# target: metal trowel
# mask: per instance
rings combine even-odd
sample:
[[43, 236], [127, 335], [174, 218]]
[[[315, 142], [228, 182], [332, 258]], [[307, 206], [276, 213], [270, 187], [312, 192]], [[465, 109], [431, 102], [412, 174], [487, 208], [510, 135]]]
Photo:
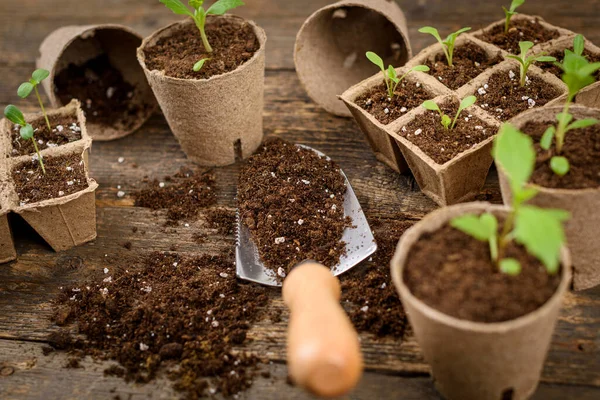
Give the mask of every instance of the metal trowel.
[[[289, 373], [295, 383], [320, 396], [333, 397], [345, 394], [355, 386], [362, 373], [362, 357], [357, 333], [339, 302], [341, 294], [340, 284], [336, 276], [347, 271], [373, 254], [377, 249], [372, 232], [356, 196], [345, 174], [341, 172], [345, 180], [347, 189], [344, 199], [344, 214], [352, 218], [352, 225], [344, 231], [342, 239], [346, 244], [346, 254], [341, 257], [339, 264], [330, 269], [310, 260], [304, 261], [294, 268], [281, 284], [273, 272], [264, 266], [249, 231], [237, 212], [236, 273], [239, 278], [269, 286], [283, 286], [283, 299], [290, 311], [287, 346], [287, 356]], [[306, 146], [298, 145], [328, 159], [323, 153]]]

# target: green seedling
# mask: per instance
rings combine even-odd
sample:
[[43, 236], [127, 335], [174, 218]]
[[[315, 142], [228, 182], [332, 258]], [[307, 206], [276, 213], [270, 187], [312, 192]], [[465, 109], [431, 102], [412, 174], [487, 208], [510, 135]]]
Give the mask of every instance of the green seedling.
[[520, 65], [520, 83], [521, 87], [525, 86], [527, 77], [527, 73], [531, 65], [536, 62], [556, 62], [556, 57], [546, 56], [544, 52], [536, 55], [527, 56], [527, 54], [534, 45], [534, 43], [529, 41], [520, 41], [519, 45], [521, 52], [519, 56], [512, 55], [508, 55], [507, 57], [518, 61]]
[[430, 34], [435, 37], [437, 41], [441, 44], [449, 66], [453, 68], [453, 54], [455, 46], [455, 42], [459, 35], [470, 30], [470, 27], [463, 28], [453, 33], [449, 34], [445, 40], [442, 40], [437, 29], [427, 26], [419, 29], [419, 32], [422, 33]]
[[205, 30], [206, 19], [208, 15], [222, 15], [230, 10], [245, 4], [240, 0], [219, 0], [214, 3], [207, 9], [203, 8], [204, 0], [189, 0], [188, 2], [189, 6], [193, 8], [193, 12], [179, 0], [161, 0], [159, 1], [176, 14], [191, 16], [200, 32], [201, 38], [205, 49], [208, 53], [212, 53], [213, 50], [208, 41]]
[[210, 60], [210, 58], [204, 58], [200, 60], [193, 66], [193, 71], [198, 72], [201, 70], [205, 63], [206, 62]]
[[453, 120], [447, 115], [443, 113], [439, 107], [434, 101], [430, 100], [424, 102], [421, 106], [428, 110], [433, 111], [437, 111], [440, 115], [441, 119], [441, 123], [444, 128], [451, 130], [455, 128], [456, 124], [461, 113], [467, 108], [472, 106], [476, 102], [477, 98], [474, 96], [469, 96], [461, 100], [458, 110]]
[[576, 55], [581, 56], [583, 56], [583, 54], [585, 47], [585, 40], [583, 36], [584, 35], [578, 34], [574, 39], [573, 51]]
[[569, 217], [569, 213], [562, 210], [538, 208], [525, 203], [537, 195], [537, 191], [527, 185], [534, 169], [536, 154], [531, 137], [520, 132], [511, 124], [503, 124], [494, 143], [493, 155], [496, 163], [506, 175], [510, 185], [512, 197], [512, 207], [500, 231], [497, 218], [492, 213], [485, 213], [479, 216], [469, 214], [455, 218], [451, 222], [451, 226], [481, 241], [489, 242], [491, 259], [502, 273], [515, 276], [520, 274], [522, 267], [516, 259], [505, 257], [506, 246], [513, 241], [525, 247], [529, 253], [539, 259], [549, 274], [555, 274], [559, 271], [561, 249], [565, 241], [563, 224]]
[[387, 88], [389, 98], [392, 99], [394, 96], [395, 91], [397, 87], [406, 77], [409, 74], [416, 71], [421, 72], [427, 72], [431, 69], [425, 65], [418, 65], [410, 69], [410, 70], [400, 77], [398, 77], [397, 73], [394, 67], [390, 64], [386, 70], [386, 68], [382, 58], [375, 53], [370, 51], [366, 53], [366, 57], [374, 64], [380, 68], [384, 76], [384, 80]]
[[540, 142], [540, 146], [546, 150], [550, 150], [555, 139], [555, 150], [557, 155], [553, 157], [550, 162], [551, 169], [559, 176], [563, 176], [568, 173], [570, 166], [569, 161], [565, 157], [561, 156], [566, 135], [569, 131], [584, 128], [598, 124], [600, 121], [592, 118], [587, 119], [583, 119], [573, 122], [573, 117], [569, 112], [571, 106], [576, 96], [582, 89], [596, 81], [594, 75], [596, 71], [600, 70], [600, 62], [594, 63], [589, 63], [586, 57], [583, 56], [583, 37], [580, 39], [575, 38], [574, 51], [565, 50], [565, 55], [563, 63], [556, 63], [563, 71], [562, 79], [568, 88], [568, 93], [567, 100], [561, 113], [557, 114], [556, 118], [558, 122], [556, 127], [550, 126], [543, 135]]
[[34, 130], [31, 124], [27, 123], [22, 112], [14, 105], [9, 105], [4, 109], [4, 114], [7, 119], [16, 125], [20, 126], [20, 135], [22, 139], [27, 140], [31, 140], [34, 146], [37, 156], [38, 161], [44, 174], [46, 174], [46, 172], [42, 157], [40, 153], [36, 142], [34, 136]]
[[49, 71], [42, 69], [36, 69], [32, 74], [31, 79], [27, 82], [22, 83], [19, 87], [17, 92], [19, 97], [24, 99], [28, 97], [34, 91], [38, 101], [47, 125], [49, 132], [53, 132], [43, 103], [39, 93], [38, 86], [50, 75]]
[[511, 4], [510, 9], [506, 9], [505, 7], [502, 7], [504, 11], [506, 17], [505, 22], [505, 33], [509, 33], [508, 32], [510, 28], [510, 22], [513, 15], [517, 14], [516, 9], [525, 3], [525, 0], [513, 0]]

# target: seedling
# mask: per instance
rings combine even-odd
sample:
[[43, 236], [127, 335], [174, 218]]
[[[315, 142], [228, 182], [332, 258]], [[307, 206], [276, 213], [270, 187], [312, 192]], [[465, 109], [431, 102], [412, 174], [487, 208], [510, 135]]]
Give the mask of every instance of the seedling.
[[510, 9], [506, 9], [505, 7], [502, 7], [505, 13], [506, 18], [505, 23], [505, 33], [509, 33], [508, 32], [510, 28], [510, 22], [513, 15], [517, 14], [516, 9], [525, 3], [525, 0], [513, 0], [511, 4]]
[[[574, 39], [573, 51], [576, 55], [581, 56], [583, 56], [583, 54], [585, 47], [585, 40], [583, 36], [584, 35], [578, 34]], [[566, 49], [565, 52], [569, 51], [571, 50]]]
[[210, 58], [204, 58], [199, 61], [193, 66], [193, 71], [198, 72], [201, 70], [205, 63], [205, 62], [210, 60]]
[[427, 72], [431, 69], [425, 65], [418, 65], [410, 69], [410, 70], [400, 77], [398, 77], [397, 73], [394, 67], [390, 64], [386, 70], [386, 68], [382, 58], [375, 53], [370, 51], [366, 53], [366, 57], [374, 64], [380, 68], [384, 76], [384, 80], [387, 88], [389, 98], [392, 99], [394, 96], [395, 91], [398, 85], [404, 80], [406, 76], [412, 72], [416, 71], [423, 72]]
[[519, 45], [521, 52], [519, 56], [511, 55], [507, 55], [508, 58], [514, 59], [518, 61], [520, 65], [520, 86], [523, 87], [525, 86], [527, 78], [527, 73], [531, 65], [535, 62], [556, 62], [556, 57], [546, 56], [544, 52], [536, 55], [532, 55], [528, 57], [527, 54], [534, 45], [534, 43], [529, 41], [520, 41]]
[[50, 75], [49, 71], [42, 69], [38, 69], [33, 72], [30, 80], [21, 84], [18, 89], [18, 96], [24, 99], [28, 97], [32, 92], [35, 92], [38, 101], [47, 125], [49, 131], [51, 134], [52, 129], [41, 98], [39, 93], [38, 86]]
[[570, 107], [576, 95], [585, 87], [595, 82], [594, 73], [600, 69], [600, 62], [594, 63], [589, 63], [587, 59], [583, 56], [583, 37], [580, 39], [575, 38], [574, 51], [565, 50], [565, 56], [562, 64], [556, 63], [563, 70], [563, 74], [562, 78], [568, 88], [568, 95], [562, 112], [556, 115], [558, 123], [557, 127], [551, 126], [546, 130], [540, 141], [540, 145], [543, 149], [548, 150], [552, 147], [553, 140], [556, 139], [556, 156], [552, 157], [550, 164], [552, 171], [560, 176], [566, 175], [570, 168], [569, 160], [561, 155], [564, 145], [566, 134], [571, 130], [589, 127], [599, 123], [598, 119], [583, 119], [573, 122], [573, 117], [569, 112]]
[[193, 8], [193, 12], [179, 0], [161, 0], [159, 1], [176, 14], [190, 16], [194, 21], [200, 33], [204, 48], [208, 53], [212, 53], [213, 50], [208, 41], [205, 30], [206, 19], [208, 15], [222, 15], [230, 10], [245, 4], [240, 0], [219, 0], [214, 3], [207, 9], [203, 8], [204, 0], [189, 0], [188, 2], [189, 6]]
[[20, 126], [20, 135], [22, 139], [27, 140], [31, 140], [34, 146], [37, 156], [38, 161], [44, 174], [46, 174], [46, 172], [42, 157], [40, 153], [36, 142], [34, 138], [34, 130], [31, 124], [27, 123], [22, 112], [14, 105], [9, 105], [4, 109], [4, 114], [7, 119], [16, 125]]
[[449, 66], [453, 68], [453, 54], [455, 46], [455, 42], [459, 35], [470, 30], [470, 27], [463, 28], [453, 33], [449, 34], [445, 40], [442, 40], [437, 29], [427, 26], [419, 29], [419, 32], [422, 33], [430, 34], [435, 37], [437, 41], [441, 44]]
[[461, 100], [458, 110], [453, 120], [447, 115], [443, 113], [439, 107], [434, 101], [430, 100], [424, 102], [421, 106], [431, 111], [436, 111], [440, 114], [441, 120], [441, 124], [445, 129], [450, 130], [454, 129], [460, 115], [465, 109], [472, 106], [476, 102], [477, 98], [474, 96], [469, 96]]
[[525, 247], [529, 253], [539, 259], [545, 267], [548, 273], [552, 275], [558, 273], [560, 262], [560, 251], [566, 240], [562, 224], [571, 217], [567, 211], [552, 209], [544, 209], [524, 204], [537, 195], [537, 190], [526, 186], [534, 170], [536, 154], [531, 137], [520, 132], [511, 124], [503, 124], [494, 143], [493, 155], [496, 163], [505, 174], [509, 182], [512, 196], [512, 206], [501, 230], [498, 229], [498, 220], [492, 213], [485, 213], [479, 216], [470, 214], [454, 218], [451, 222], [451, 226], [479, 240], [489, 242], [490, 257], [500, 271], [506, 274], [515, 276], [520, 274], [522, 267], [517, 259], [504, 257], [507, 245], [513, 241]]

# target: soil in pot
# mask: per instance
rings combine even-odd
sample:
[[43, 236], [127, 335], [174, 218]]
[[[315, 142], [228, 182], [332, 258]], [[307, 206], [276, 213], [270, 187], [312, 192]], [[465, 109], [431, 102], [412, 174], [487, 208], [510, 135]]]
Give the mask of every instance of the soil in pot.
[[[408, 124], [401, 129], [399, 134], [417, 146], [438, 164], [442, 165], [451, 160], [461, 153], [496, 134], [497, 129], [465, 110], [458, 119], [454, 129], [448, 130], [441, 125], [441, 119], [439, 113], [430, 111], [418, 115]], [[440, 108], [445, 114], [454, 118], [458, 109], [458, 101], [441, 103]]]
[[[560, 79], [562, 79], [563, 72], [561, 68], [557, 66], [552, 63], [538, 63], [536, 65], [546, 72], [550, 72], [556, 76]], [[586, 49], [584, 49], [583, 55], [587, 58], [590, 63], [600, 62], [600, 54], [593, 53]], [[561, 62], [564, 58], [564, 50], [561, 51], [557, 50], [549, 54], [550, 56], [554, 57]], [[595, 73], [596, 80], [600, 80], [600, 70]], [[573, 51], [572, 46], [569, 50]]]
[[467, 42], [456, 47], [453, 58], [453, 67], [449, 67], [445, 56], [443, 52], [437, 54], [433, 60], [426, 63], [430, 70], [429, 74], [451, 89], [456, 90], [472, 80], [483, 72], [504, 60], [499, 51], [494, 57], [490, 57], [484, 49], [470, 42]]
[[[42, 116], [31, 123], [34, 129], [36, 142], [40, 151], [45, 149], [59, 146], [76, 141], [81, 139], [81, 128], [77, 119], [75, 116], [56, 115], [52, 115], [48, 117], [53, 132], [49, 132], [45, 119]], [[13, 150], [11, 155], [15, 156], [30, 155], [35, 153], [35, 149], [31, 140], [23, 140], [20, 135], [20, 128], [16, 125], [12, 132], [11, 137]]]
[[383, 82], [356, 99], [355, 103], [360, 107], [367, 111], [383, 124], [386, 125], [401, 117], [427, 100], [436, 96], [423, 88], [421, 82], [411, 83], [403, 81], [396, 90], [394, 97], [390, 100], [388, 96], [387, 85]]
[[272, 270], [279, 278], [283, 279], [296, 264], [308, 259], [315, 260], [328, 267], [336, 266], [345, 251], [345, 243], [341, 241], [345, 228], [351, 225], [350, 217], [345, 217], [343, 205], [346, 189], [345, 180], [336, 164], [332, 161], [318, 155], [311, 150], [304, 149], [280, 139], [269, 139], [244, 166], [240, 174], [238, 186], [238, 206], [242, 222], [248, 227], [265, 267]]
[[565, 189], [575, 189], [596, 188], [600, 187], [600, 142], [600, 125], [596, 125], [582, 129], [577, 129], [567, 133], [561, 155], [566, 157], [570, 163], [570, 170], [565, 176], [561, 177], [555, 174], [550, 167], [550, 159], [557, 154], [554, 147], [549, 150], [543, 150], [540, 146], [540, 140], [545, 131], [551, 124], [531, 121], [523, 126], [522, 130], [533, 138], [537, 154], [535, 169], [531, 179], [532, 183], [548, 188]]
[[80, 65], [71, 64], [59, 72], [54, 78], [55, 92], [62, 104], [67, 104], [73, 99], [78, 99], [81, 103], [88, 123], [109, 126], [119, 126], [124, 130], [130, 129], [139, 119], [133, 117], [145, 112], [146, 105], [142, 106], [136, 102], [132, 102], [136, 88], [124, 80], [120, 71], [112, 66], [107, 55], [103, 54]]
[[445, 225], [437, 231], [424, 234], [415, 244], [409, 253], [404, 273], [404, 279], [411, 293], [428, 305], [448, 315], [461, 319], [486, 323], [500, 322], [514, 319], [529, 313], [541, 307], [557, 291], [562, 274], [548, 275], [544, 266], [523, 247], [512, 242], [506, 248], [506, 257], [516, 258], [521, 264], [523, 270], [518, 277], [500, 273], [490, 258], [488, 243], [477, 240], [449, 226]]
[[85, 172], [85, 167], [81, 155], [70, 154], [56, 157], [48, 155], [44, 157], [44, 165], [46, 170], [46, 174], [43, 173], [41, 167], [36, 159], [19, 164], [12, 169], [12, 176], [21, 206], [50, 199], [63, 197], [78, 192], [87, 188], [88, 184]]
[[[205, 79], [232, 71], [251, 59], [260, 46], [258, 39], [251, 25], [241, 19], [209, 17], [207, 21], [205, 29], [208, 40], [213, 49], [213, 53], [207, 53], [204, 49], [198, 28], [193, 23], [182, 26], [169, 37], [161, 38], [155, 45], [145, 49], [145, 60], [148, 70], [164, 71], [167, 76], [183, 79]], [[200, 59], [210, 58], [198, 73], [193, 71], [193, 67]]]
[[562, 94], [561, 91], [535, 75], [528, 74], [526, 86], [520, 87], [519, 70], [516, 66], [514, 70], [504, 71], [494, 73], [483, 86], [479, 87], [475, 93], [478, 99], [477, 103], [482, 108], [501, 121], [507, 121], [513, 117], [531, 108], [544, 106], [549, 102]]
[[54, 303], [53, 321], [61, 326], [76, 322], [78, 333], [86, 336], [76, 340], [63, 331], [49, 338], [50, 344], [57, 349], [69, 350], [73, 357], [91, 356], [96, 359], [117, 361], [119, 365], [108, 368], [104, 374], [122, 377], [129, 381], [144, 383], [152, 381], [163, 372], [172, 380], [175, 389], [182, 392], [182, 398], [194, 399], [219, 393], [225, 396], [233, 395], [249, 387], [258, 371], [259, 358], [242, 352], [235, 352], [233, 348], [247, 343], [246, 335], [252, 323], [260, 319], [269, 301], [266, 289], [258, 285], [241, 285], [236, 279], [233, 255], [230, 251], [216, 255], [205, 255], [195, 258], [183, 258], [176, 254], [154, 253], [134, 258], [122, 260], [121, 264], [108, 266], [89, 281], [62, 288], [60, 294]]
[[543, 43], [559, 37], [560, 33], [556, 30], [547, 28], [540, 24], [539, 18], [529, 18], [525, 19], [513, 19], [508, 34], [504, 30], [504, 24], [497, 24], [489, 30], [478, 36], [479, 39], [495, 45], [510, 53], [516, 54], [520, 54], [519, 42], [524, 41], [530, 41], [536, 44]]

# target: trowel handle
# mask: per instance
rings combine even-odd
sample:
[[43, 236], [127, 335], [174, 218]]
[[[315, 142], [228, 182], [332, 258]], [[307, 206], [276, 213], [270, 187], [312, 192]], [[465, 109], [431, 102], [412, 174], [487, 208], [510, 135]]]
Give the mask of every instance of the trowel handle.
[[338, 279], [334, 277], [329, 269], [315, 262], [306, 262], [293, 269], [283, 283], [283, 298], [290, 311], [287, 344], [287, 359], [289, 374], [294, 382], [320, 396], [333, 397], [342, 395], [353, 389], [360, 379], [363, 367], [362, 357], [358, 336], [351, 322], [340, 304], [341, 288]]

